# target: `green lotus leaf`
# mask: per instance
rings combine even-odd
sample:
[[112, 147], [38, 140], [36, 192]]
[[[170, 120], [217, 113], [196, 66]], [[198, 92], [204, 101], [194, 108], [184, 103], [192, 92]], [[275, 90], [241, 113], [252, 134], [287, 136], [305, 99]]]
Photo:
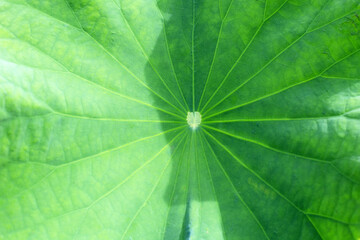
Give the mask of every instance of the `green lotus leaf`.
[[72, 240], [158, 240], [162, 239], [219, 240], [360, 240], [360, 0], [0, 0], [0, 239], [9, 240]]

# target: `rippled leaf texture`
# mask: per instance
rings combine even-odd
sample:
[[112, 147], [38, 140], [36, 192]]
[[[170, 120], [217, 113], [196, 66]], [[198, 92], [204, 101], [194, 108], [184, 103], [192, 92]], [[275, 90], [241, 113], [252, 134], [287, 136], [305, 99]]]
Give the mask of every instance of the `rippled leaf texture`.
[[[141, 240], [174, 239], [294, 240], [298, 239], [359, 240], [360, 236], [360, 9], [359, 0], [52, 0], [0, 0], [0, 240], [44, 239], [137, 239]], [[192, 130], [186, 123], [187, 112], [201, 112], [202, 122], [198, 129]]]

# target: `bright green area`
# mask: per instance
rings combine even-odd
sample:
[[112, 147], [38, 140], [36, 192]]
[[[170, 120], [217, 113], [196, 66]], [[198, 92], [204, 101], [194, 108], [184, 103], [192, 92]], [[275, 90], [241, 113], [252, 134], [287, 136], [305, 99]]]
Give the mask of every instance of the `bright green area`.
[[[262, 240], [360, 240], [360, 0], [0, 0], [0, 240], [7, 240], [96, 240], [158, 240], [162, 239], [173, 240]], [[194, 128], [189, 127], [187, 120], [188, 112], [201, 112], [201, 125], [197, 127], [200, 117], [191, 115]]]

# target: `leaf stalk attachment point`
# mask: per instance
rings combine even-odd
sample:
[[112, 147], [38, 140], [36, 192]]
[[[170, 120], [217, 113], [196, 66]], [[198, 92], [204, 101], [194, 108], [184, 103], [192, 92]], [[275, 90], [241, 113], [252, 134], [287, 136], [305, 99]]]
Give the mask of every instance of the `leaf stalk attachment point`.
[[201, 116], [199, 112], [188, 112], [187, 117], [187, 122], [188, 124], [192, 129], [193, 130], [197, 129], [198, 127], [201, 123]]

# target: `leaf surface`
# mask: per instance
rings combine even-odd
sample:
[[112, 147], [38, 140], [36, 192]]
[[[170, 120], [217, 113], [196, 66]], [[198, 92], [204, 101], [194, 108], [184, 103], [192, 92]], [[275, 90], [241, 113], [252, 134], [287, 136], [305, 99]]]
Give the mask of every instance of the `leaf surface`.
[[0, 239], [155, 239], [209, 239], [290, 240], [295, 239], [360, 240], [360, 4], [358, 0], [146, 0], [0, 0]]

